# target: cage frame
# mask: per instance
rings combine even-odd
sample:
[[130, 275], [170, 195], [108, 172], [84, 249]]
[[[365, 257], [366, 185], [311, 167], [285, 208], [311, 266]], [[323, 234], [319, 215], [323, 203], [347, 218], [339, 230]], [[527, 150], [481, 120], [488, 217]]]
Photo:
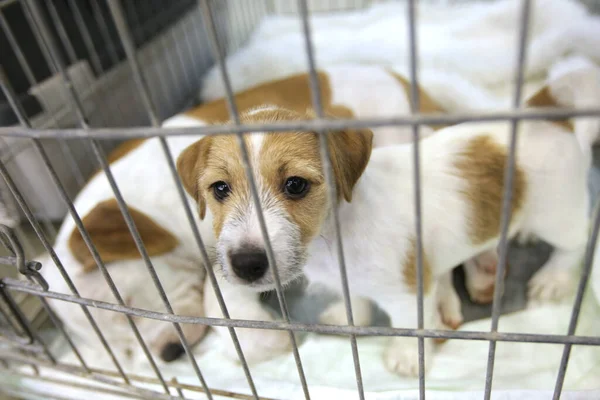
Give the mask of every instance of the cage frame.
[[[183, 390], [202, 392], [211, 400], [213, 395], [261, 400], [234, 328], [272, 329], [288, 331], [299, 379], [306, 400], [311, 396], [295, 337], [296, 332], [326, 333], [348, 336], [351, 347], [359, 399], [365, 398], [356, 338], [362, 336], [400, 336], [417, 338], [419, 345], [419, 399], [425, 399], [426, 392], [424, 338], [489, 341], [484, 400], [492, 396], [496, 342], [553, 343], [564, 345], [552, 399], [560, 398], [573, 345], [600, 346], [600, 337], [575, 335], [584, 295], [590, 277], [600, 226], [600, 199], [594, 206], [590, 233], [567, 332], [563, 335], [512, 333], [498, 331], [504, 274], [508, 251], [508, 233], [519, 121], [552, 118], [600, 118], [600, 109], [521, 110], [531, 0], [523, 0], [519, 18], [518, 53], [512, 109], [508, 111], [443, 115], [419, 114], [416, 14], [417, 0], [408, 0], [407, 19], [410, 47], [411, 115], [377, 119], [327, 119], [323, 112], [313, 46], [309, 11], [307, 0], [298, 0], [297, 4], [308, 62], [312, 100], [317, 118], [312, 120], [258, 124], [241, 124], [227, 70], [223, 45], [219, 39], [211, 1], [199, 0], [213, 56], [225, 87], [227, 107], [233, 124], [188, 128], [163, 128], [138, 61], [132, 32], [126, 20], [121, 0], [106, 0], [140, 97], [152, 127], [116, 128], [94, 128], [89, 126], [84, 108], [67, 69], [66, 64], [36, 0], [3, 0], [0, 4], [0, 25], [5, 26], [1, 8], [20, 1], [28, 9], [39, 39], [44, 42], [49, 63], [61, 77], [71, 112], [77, 116], [80, 129], [33, 128], [4, 73], [0, 70], [2, 88], [20, 122], [20, 126], [0, 128], [0, 137], [28, 138], [40, 156], [116, 300], [117, 304], [88, 299], [80, 295], [27, 202], [12, 178], [4, 163], [0, 160], [0, 172], [10, 191], [70, 288], [71, 294], [53, 292], [27, 267], [17, 240], [8, 228], [2, 227], [3, 241], [15, 255], [13, 263], [29, 280], [6, 278], [0, 279], [0, 295], [13, 315], [29, 337], [29, 342], [14, 346], [18, 350], [25, 350], [35, 355], [0, 350], [1, 367], [8, 373], [32, 379], [53, 380], [39, 375], [38, 367], [49, 367], [114, 387], [94, 390], [138, 398], [161, 399], [184, 398]], [[319, 134], [321, 155], [330, 201], [336, 197], [325, 134], [332, 129], [374, 127], [380, 126], [411, 126], [413, 136], [413, 164], [415, 191], [417, 290], [416, 303], [418, 318], [416, 329], [354, 325], [337, 206], [332, 202], [337, 255], [341, 278], [342, 291], [348, 324], [343, 326], [291, 322], [276, 263], [243, 135], [249, 133], [305, 129]], [[420, 125], [474, 121], [511, 121], [510, 141], [503, 193], [498, 267], [496, 272], [490, 331], [451, 331], [423, 328], [423, 277], [419, 131]], [[259, 222], [274, 280], [283, 321], [253, 321], [230, 318], [195, 218], [178, 175], [166, 138], [175, 135], [216, 135], [225, 133], [237, 135], [253, 201], [258, 210]], [[224, 318], [190, 317], [175, 314], [114, 178], [99, 141], [115, 137], [115, 132], [123, 139], [158, 137], [196, 242], [200, 256], [217, 297]], [[126, 306], [69, 196], [55, 171], [40, 141], [47, 138], [66, 140], [81, 139], [88, 141], [94, 157], [107, 177], [125, 221], [163, 302], [166, 312], [156, 312]], [[229, 331], [245, 375], [251, 395], [225, 392], [210, 387], [181, 330], [182, 323], [227, 327]], [[162, 374], [133, 320], [134, 315], [172, 323], [200, 385], [179, 384], [176, 379], [167, 380]], [[94, 307], [124, 314], [156, 377], [141, 377], [125, 372], [87, 307]], [[116, 371], [100, 370], [88, 367], [69, 334], [47, 304], [46, 299], [55, 299], [80, 305], [93, 329], [113, 362]], [[26, 293], [40, 298], [53, 323], [58, 329], [79, 361], [78, 366], [58, 362], [14, 302], [13, 293]], [[33, 366], [33, 374], [10, 369], [8, 362], [18, 362]], [[134, 382], [152, 383], [162, 387], [164, 393], [136, 386]], [[50, 12], [50, 20], [58, 27], [61, 23], [58, 14]], [[58, 29], [61, 41], [68, 42], [68, 37]], [[21, 54], [18, 61], [28, 63]], [[34, 76], [29, 69], [28, 80]]]

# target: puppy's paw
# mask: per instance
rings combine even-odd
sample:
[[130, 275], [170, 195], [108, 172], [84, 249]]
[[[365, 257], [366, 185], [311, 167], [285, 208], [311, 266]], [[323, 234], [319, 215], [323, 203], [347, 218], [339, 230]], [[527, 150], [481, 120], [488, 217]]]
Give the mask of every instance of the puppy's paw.
[[556, 268], [543, 268], [535, 273], [528, 284], [528, 297], [530, 300], [545, 301], [558, 301], [563, 299], [572, 293], [575, 287], [575, 278], [571, 270]]
[[[261, 329], [247, 329], [237, 328], [235, 330], [246, 360], [249, 363], [259, 363], [273, 358], [291, 350], [292, 346], [290, 336], [287, 331], [280, 331]], [[231, 360], [240, 361], [232, 341], [230, 340], [229, 346], [226, 347], [225, 353]]]
[[447, 329], [456, 330], [461, 326], [464, 320], [462, 312], [460, 299], [456, 293], [452, 295], [444, 296], [438, 303], [439, 317], [438, 319], [440, 323], [439, 329]]
[[[258, 329], [236, 328], [235, 331], [239, 342], [247, 362], [252, 363], [256, 363], [268, 360], [288, 351], [291, 350], [291, 341], [289, 333], [285, 331]], [[224, 348], [224, 352], [227, 357], [235, 361], [239, 361], [239, 357], [227, 328], [221, 327], [219, 329], [222, 335], [227, 337], [226, 344]], [[266, 310], [260, 307], [245, 315], [244, 319], [259, 321], [274, 321], [273, 316]]]
[[[466, 279], [465, 283], [467, 291], [471, 300], [476, 303], [481, 304], [490, 304], [493, 300], [495, 289], [495, 278], [498, 262], [498, 258], [496, 252], [491, 251], [487, 251], [472, 259], [465, 262]], [[507, 273], [507, 269], [505, 269], [505, 277]]]
[[[347, 325], [347, 315], [344, 301], [340, 300], [329, 305], [319, 316], [319, 322], [323, 324], [332, 325]], [[357, 326], [367, 326], [371, 324], [372, 318], [372, 310], [371, 305], [367, 299], [358, 299], [352, 298], [352, 310], [354, 325]]]
[[[418, 340], [415, 338], [393, 337], [385, 352], [384, 357], [385, 367], [391, 372], [408, 377], [418, 377], [419, 373], [418, 344]], [[425, 339], [425, 373], [429, 369], [429, 365], [431, 360], [432, 348], [433, 343], [431, 339]]]
[[466, 279], [466, 288], [470, 298], [474, 303], [483, 304], [490, 304], [493, 300], [495, 289], [495, 274], [478, 273]]

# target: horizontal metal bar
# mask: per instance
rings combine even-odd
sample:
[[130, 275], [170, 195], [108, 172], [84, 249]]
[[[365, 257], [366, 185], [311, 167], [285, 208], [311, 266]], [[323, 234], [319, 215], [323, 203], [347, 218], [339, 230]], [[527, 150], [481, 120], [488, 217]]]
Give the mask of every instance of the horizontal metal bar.
[[563, 109], [557, 110], [550, 108], [530, 109], [484, 113], [458, 113], [449, 115], [437, 114], [417, 114], [404, 116], [380, 118], [344, 119], [331, 120], [323, 119], [277, 122], [264, 124], [218, 125], [211, 125], [200, 127], [174, 128], [150, 127], [119, 128], [57, 129], [28, 129], [21, 127], [0, 127], [0, 136], [15, 137], [79, 139], [85, 138], [108, 139], [114, 140], [117, 136], [122, 139], [193, 135], [210, 135], [257, 132], [268, 132], [306, 130], [315, 131], [333, 130], [347, 128], [371, 128], [391, 126], [424, 125], [456, 124], [466, 122], [485, 122], [519, 120], [531, 120], [560, 119], [576, 117], [581, 118], [600, 118], [600, 108]]
[[[59, 363], [55, 369], [71, 374], [80, 376], [87, 379], [95, 380], [103, 384], [108, 384], [116, 386], [127, 391], [127, 393], [120, 392], [120, 395], [137, 398], [147, 399], [149, 391], [152, 397], [155, 393], [158, 398], [176, 398], [160, 393], [130, 385], [120, 384], [108, 380], [112, 378], [118, 378], [121, 376], [114, 371], [95, 368], [91, 368], [91, 374], [86, 373], [84, 369], [78, 366], [67, 363]], [[40, 377], [25, 373], [21, 373], [13, 370], [8, 373], [27, 379], [35, 379], [43, 381], [61, 383], [74, 387], [88, 388], [106, 392], [110, 390], [117, 394], [115, 389], [108, 389], [83, 383], [76, 383], [48, 377]], [[33, 363], [41, 367], [55, 368], [51, 366], [46, 362], [36, 358], [32, 358], [10, 352], [6, 352], [0, 351], [0, 359], [8, 359], [20, 362]], [[210, 388], [211, 392], [216, 395], [233, 399], [248, 400], [255, 399], [251, 395], [225, 390]], [[176, 389], [181, 389], [200, 393], [204, 393], [204, 389], [200, 386], [170, 381], [167, 386]], [[131, 381], [159, 386], [162, 384], [158, 379], [152, 377], [130, 374]], [[272, 398], [259, 397], [259, 400], [277, 400]]]
[[[97, 385], [75, 382], [70, 380], [38, 376], [21, 372], [14, 370], [9, 372], [5, 372], [6, 375], [11, 375], [21, 379], [27, 379], [59, 385], [67, 386], [70, 388], [76, 388], [92, 390], [96, 393], [112, 394], [118, 396], [140, 399], [145, 399], [141, 394], [132, 393], [120, 390], [105, 388]], [[26, 389], [20, 381], [19, 384], [14, 386], [15, 389], [20, 391]], [[12, 388], [9, 386], [5, 386], [1, 389], [3, 390]], [[47, 393], [44, 393], [46, 399]]]
[[37, 354], [44, 354], [45, 351], [44, 348], [37, 344], [33, 344], [23, 343], [19, 341], [13, 340], [7, 340], [3, 338], [0, 338], [0, 343], [5, 344], [11, 348], [17, 348], [29, 352]]
[[600, 337], [569, 335], [537, 334], [500, 332], [458, 331], [452, 331], [428, 329], [412, 329], [375, 326], [339, 326], [315, 324], [289, 323], [278, 321], [259, 321], [232, 319], [228, 320], [219, 318], [197, 317], [174, 315], [118, 305], [100, 301], [81, 298], [70, 295], [48, 291], [44, 292], [31, 284], [10, 278], [4, 278], [0, 284], [8, 289], [102, 309], [140, 317], [169, 322], [175, 322], [187, 324], [196, 324], [257, 329], [285, 330], [290, 331], [345, 335], [372, 336], [387, 336], [420, 337], [440, 339], [480, 340], [489, 341], [522, 342], [600, 346]]
[[4, 393], [8, 395], [14, 396], [18, 396], [18, 398], [28, 398], [24, 395], [35, 396], [32, 398], [42, 398], [45, 400], [73, 400], [69, 397], [57, 396], [55, 395], [51, 396], [44, 392], [29, 389], [25, 389], [21, 387], [19, 387], [15, 386], [4, 386], [0, 389], [0, 393]]
[[95, 373], [90, 374], [80, 367], [62, 364], [60, 363], [52, 364], [44, 360], [32, 357], [28, 357], [21, 354], [17, 354], [9, 351], [0, 351], [0, 358], [6, 360], [27, 363], [35, 365], [39, 367], [48, 367], [55, 370], [95, 380], [99, 382], [122, 388], [131, 392], [140, 394], [144, 399], [173, 400], [179, 400], [178, 397], [160, 393], [155, 391], [134, 386], [128, 383], [123, 383], [116, 380], [116, 379]]

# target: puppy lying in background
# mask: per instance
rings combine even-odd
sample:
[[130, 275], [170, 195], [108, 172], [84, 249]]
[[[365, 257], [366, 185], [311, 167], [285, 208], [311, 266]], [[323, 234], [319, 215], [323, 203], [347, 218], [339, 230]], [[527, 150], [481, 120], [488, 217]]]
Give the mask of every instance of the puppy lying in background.
[[[416, 241], [413, 196], [412, 145], [400, 145], [372, 150], [373, 135], [372, 131], [348, 129], [330, 133], [327, 138], [336, 185], [345, 255], [351, 293], [375, 301], [390, 317], [394, 327], [416, 328]], [[468, 123], [445, 128], [421, 141], [425, 328], [435, 327], [438, 316], [438, 279], [446, 275], [454, 266], [483, 252], [493, 250], [498, 243], [505, 166], [508, 158], [510, 122]], [[510, 227], [510, 238], [519, 232], [535, 235], [554, 246], [553, 255], [531, 280], [529, 297], [545, 300], [560, 298], [568, 293], [586, 243], [589, 205], [586, 177], [591, 160], [590, 147], [597, 134], [597, 126], [574, 126], [567, 121], [522, 121], [520, 125]], [[292, 282], [304, 273], [309, 280], [339, 290], [340, 277], [334, 242], [335, 238], [320, 157], [318, 135], [310, 132], [282, 133], [275, 134], [253, 133], [246, 137], [263, 210], [282, 283]], [[228, 284], [221, 285], [230, 309], [251, 319], [269, 319], [257, 301], [257, 292], [273, 289], [274, 285], [254, 205], [251, 198], [235, 135], [221, 135], [203, 138], [186, 149], [178, 158], [178, 171], [189, 194], [197, 201], [200, 219], [211, 219], [217, 239], [216, 247], [218, 263]], [[574, 106], [588, 105], [600, 86], [582, 87], [579, 73], [557, 75], [529, 101], [529, 107], [550, 105], [552, 99], [572, 97]], [[385, 364], [393, 372], [415, 376], [418, 370], [417, 339], [394, 336], [385, 353]], [[274, 104], [245, 112], [241, 118], [244, 123], [306, 119], [312, 116]], [[427, 358], [431, 356], [433, 340], [425, 338]], [[265, 346], [265, 339], [257, 334], [255, 346]], [[207, 314], [212, 309], [207, 295]]]
[[[191, 316], [204, 316], [204, 269], [199, 262], [199, 251], [192, 234], [158, 139], [128, 141], [109, 156], [111, 170], [140, 233], [170, 301], [176, 313]], [[163, 305], [126, 225], [105, 175], [100, 173], [93, 177], [75, 199], [74, 204], [99, 253], [127, 306], [164, 312]], [[378, 67], [359, 66], [329, 68], [319, 73], [323, 103], [330, 110], [356, 117], [387, 117], [408, 112], [408, 83], [401, 76]], [[74, 282], [81, 296], [109, 302], [115, 300], [71, 217], [67, 215], [56, 239], [55, 250]], [[235, 95], [238, 107], [242, 112], [264, 104], [273, 104], [288, 109], [303, 111], [312, 105], [307, 73], [260, 85]], [[153, 353], [166, 362], [175, 359], [184, 352], [173, 328], [169, 323], [133, 317]], [[260, 331], [260, 340], [249, 330], [239, 329], [240, 339], [249, 361], [261, 360], [288, 348], [289, 342], [286, 332]], [[90, 308], [92, 314], [112, 345], [124, 353], [139, 347], [124, 315]], [[165, 121], [164, 126], [196, 126], [227, 121], [229, 117], [224, 99], [202, 105]], [[79, 306], [55, 300], [52, 305], [68, 327], [80, 336], [96, 344], [96, 338]], [[251, 304], [227, 303], [232, 317], [266, 320], [273, 319], [254, 296]], [[384, 127], [375, 130], [375, 144], [403, 143], [411, 139], [411, 130], [403, 127]], [[53, 291], [69, 293], [68, 287], [55, 268], [48, 267], [43, 269]], [[172, 137], [167, 140], [173, 156], [177, 157], [188, 146], [197, 141], [198, 137]], [[198, 227], [208, 249], [216, 245], [210, 215]], [[204, 335], [205, 327], [197, 325], [182, 325], [188, 342], [194, 343]], [[438, 112], [442, 109], [422, 90], [422, 112]], [[209, 283], [209, 316], [221, 317], [220, 309], [215, 305], [213, 292]], [[442, 304], [454, 304], [454, 315], [447, 313], [450, 324], [457, 325], [461, 320], [455, 309], [459, 298]], [[433, 132], [433, 128], [423, 127], [422, 132], [425, 137]], [[356, 308], [365, 301], [358, 298]]]

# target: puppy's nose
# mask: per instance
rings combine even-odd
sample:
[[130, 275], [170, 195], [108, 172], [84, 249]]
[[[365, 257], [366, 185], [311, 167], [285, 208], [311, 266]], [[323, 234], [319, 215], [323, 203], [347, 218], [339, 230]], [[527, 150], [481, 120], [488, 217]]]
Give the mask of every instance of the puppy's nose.
[[234, 273], [239, 277], [249, 282], [253, 282], [259, 279], [264, 275], [268, 268], [268, 259], [264, 250], [258, 249], [244, 249], [231, 253], [230, 254], [230, 260]]

